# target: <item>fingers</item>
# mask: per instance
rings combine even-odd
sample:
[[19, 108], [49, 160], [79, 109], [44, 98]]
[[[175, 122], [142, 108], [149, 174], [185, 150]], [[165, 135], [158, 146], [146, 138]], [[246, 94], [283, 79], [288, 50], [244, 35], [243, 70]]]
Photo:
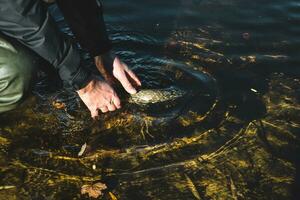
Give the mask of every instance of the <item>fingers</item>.
[[142, 85], [140, 81], [134, 73], [130, 70], [126, 64], [121, 61], [118, 57], [116, 57], [113, 64], [114, 69], [113, 72], [114, 77], [118, 79], [121, 84], [126, 91], [131, 94], [135, 94], [137, 92], [133, 85], [132, 85], [130, 81], [132, 79], [138, 86]]
[[91, 116], [94, 120], [98, 115], [98, 110], [96, 109], [92, 109], [90, 110], [91, 112]]
[[136, 90], [129, 81], [125, 73], [123, 73], [118, 79], [126, 91], [131, 94], [135, 94], [137, 92]]
[[98, 110], [100, 109], [102, 113], [105, 113], [109, 111], [108, 107], [106, 106], [102, 106], [104, 107], [100, 107], [99, 109], [93, 109], [89, 110], [91, 111], [91, 116], [94, 120], [95, 119], [99, 116], [99, 114]]
[[121, 103], [119, 97], [115, 94], [112, 98], [110, 102], [108, 102], [107, 100], [106, 105], [102, 106], [97, 109], [91, 109], [91, 114], [92, 118], [96, 119], [96, 116], [97, 118], [99, 114], [98, 110], [101, 110], [102, 113], [107, 113], [109, 111], [114, 111], [121, 108]]
[[78, 94], [81, 99], [85, 104], [90, 111], [91, 115], [92, 118], [97, 119], [95, 118], [99, 115], [99, 111], [100, 109], [102, 113], [105, 113], [109, 111], [115, 111], [115, 110], [120, 108], [121, 107], [121, 103], [119, 98], [113, 89], [109, 84], [104, 81], [102, 81], [94, 80], [93, 84], [90, 84], [78, 92]]
[[114, 104], [110, 104], [107, 106], [109, 111], [115, 111], [116, 109], [115, 105]]
[[121, 107], [121, 102], [119, 98], [115, 92], [111, 99], [108, 105], [108, 107], [107, 105], [109, 111], [115, 111], [116, 109], [120, 109]]
[[109, 110], [110, 109], [106, 106], [101, 106], [103, 107], [100, 107], [101, 112], [104, 113], [108, 112]]
[[112, 100], [114, 104], [117, 109], [121, 108], [121, 102], [118, 96], [114, 95], [116, 96], [113, 96]]
[[138, 86], [141, 86], [141, 82], [138, 77], [137, 77], [133, 71], [127, 68], [126, 72], [127, 72], [129, 76], [133, 79]]

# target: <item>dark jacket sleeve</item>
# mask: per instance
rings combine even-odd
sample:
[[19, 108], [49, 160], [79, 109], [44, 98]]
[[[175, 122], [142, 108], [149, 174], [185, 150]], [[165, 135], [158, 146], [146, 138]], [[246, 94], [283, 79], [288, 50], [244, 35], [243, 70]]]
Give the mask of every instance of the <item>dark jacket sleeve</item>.
[[43, 6], [40, 0], [0, 0], [0, 31], [9, 36], [15, 38], [51, 63], [58, 71], [61, 78], [67, 86], [72, 87], [77, 90], [86, 85], [90, 77], [89, 73], [85, 68], [80, 65], [80, 58], [79, 53], [72, 45], [70, 41], [65, 38], [59, 31]]
[[111, 48], [111, 43], [108, 37], [106, 30], [105, 24], [103, 18], [102, 7], [98, 3], [98, 1], [94, 0], [57, 0], [57, 3], [64, 16], [80, 45], [89, 52], [92, 56], [96, 56], [108, 52]]

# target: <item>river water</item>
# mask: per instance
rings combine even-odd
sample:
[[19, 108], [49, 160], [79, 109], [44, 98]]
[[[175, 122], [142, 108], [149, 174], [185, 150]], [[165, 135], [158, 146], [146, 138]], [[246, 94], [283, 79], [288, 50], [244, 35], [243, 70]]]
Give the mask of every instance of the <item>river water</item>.
[[[163, 105], [152, 105], [145, 108], [129, 103], [124, 96], [124, 108], [120, 111], [103, 115], [96, 121], [91, 120], [87, 111], [75, 95], [53, 85], [52, 77], [41, 73], [32, 94], [19, 109], [0, 116], [0, 199], [88, 199], [87, 194], [81, 194], [81, 187], [99, 182], [106, 184], [108, 188], [104, 191], [103, 199], [124, 199], [128, 200], [153, 199], [235, 199], [283, 199], [299, 199], [300, 175], [300, 130], [300, 67], [300, 2], [296, 0], [180, 0], [166, 1], [103, 0], [105, 22], [114, 46], [114, 52], [122, 58], [140, 77], [146, 89], [160, 89], [175, 85], [190, 94], [181, 100]], [[63, 32], [72, 35], [58, 11], [56, 6], [52, 5], [49, 9]], [[88, 147], [83, 156], [78, 157], [78, 153], [85, 143]], [[82, 50], [82, 54], [89, 64], [89, 57]]]

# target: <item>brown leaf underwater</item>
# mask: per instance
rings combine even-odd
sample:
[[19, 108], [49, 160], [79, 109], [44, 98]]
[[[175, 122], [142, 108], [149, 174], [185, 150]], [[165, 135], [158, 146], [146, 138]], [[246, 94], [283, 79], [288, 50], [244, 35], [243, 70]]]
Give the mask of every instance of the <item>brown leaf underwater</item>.
[[97, 198], [103, 195], [102, 191], [108, 188], [107, 187], [105, 184], [104, 184], [100, 182], [97, 183], [96, 183], [92, 185], [83, 185], [81, 188], [81, 193], [82, 195], [87, 194], [88, 194], [89, 197], [93, 198]]

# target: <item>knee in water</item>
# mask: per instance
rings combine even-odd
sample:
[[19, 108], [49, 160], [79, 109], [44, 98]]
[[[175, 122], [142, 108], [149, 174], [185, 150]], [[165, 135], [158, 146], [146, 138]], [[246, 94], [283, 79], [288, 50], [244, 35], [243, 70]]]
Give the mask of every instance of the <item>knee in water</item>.
[[3, 112], [8, 111], [15, 108], [20, 102], [23, 98], [29, 87], [32, 75], [31, 67], [27, 61], [26, 63], [26, 59], [23, 59], [21, 55], [17, 53], [7, 52], [9, 51], [2, 50], [0, 53], [0, 113]]

